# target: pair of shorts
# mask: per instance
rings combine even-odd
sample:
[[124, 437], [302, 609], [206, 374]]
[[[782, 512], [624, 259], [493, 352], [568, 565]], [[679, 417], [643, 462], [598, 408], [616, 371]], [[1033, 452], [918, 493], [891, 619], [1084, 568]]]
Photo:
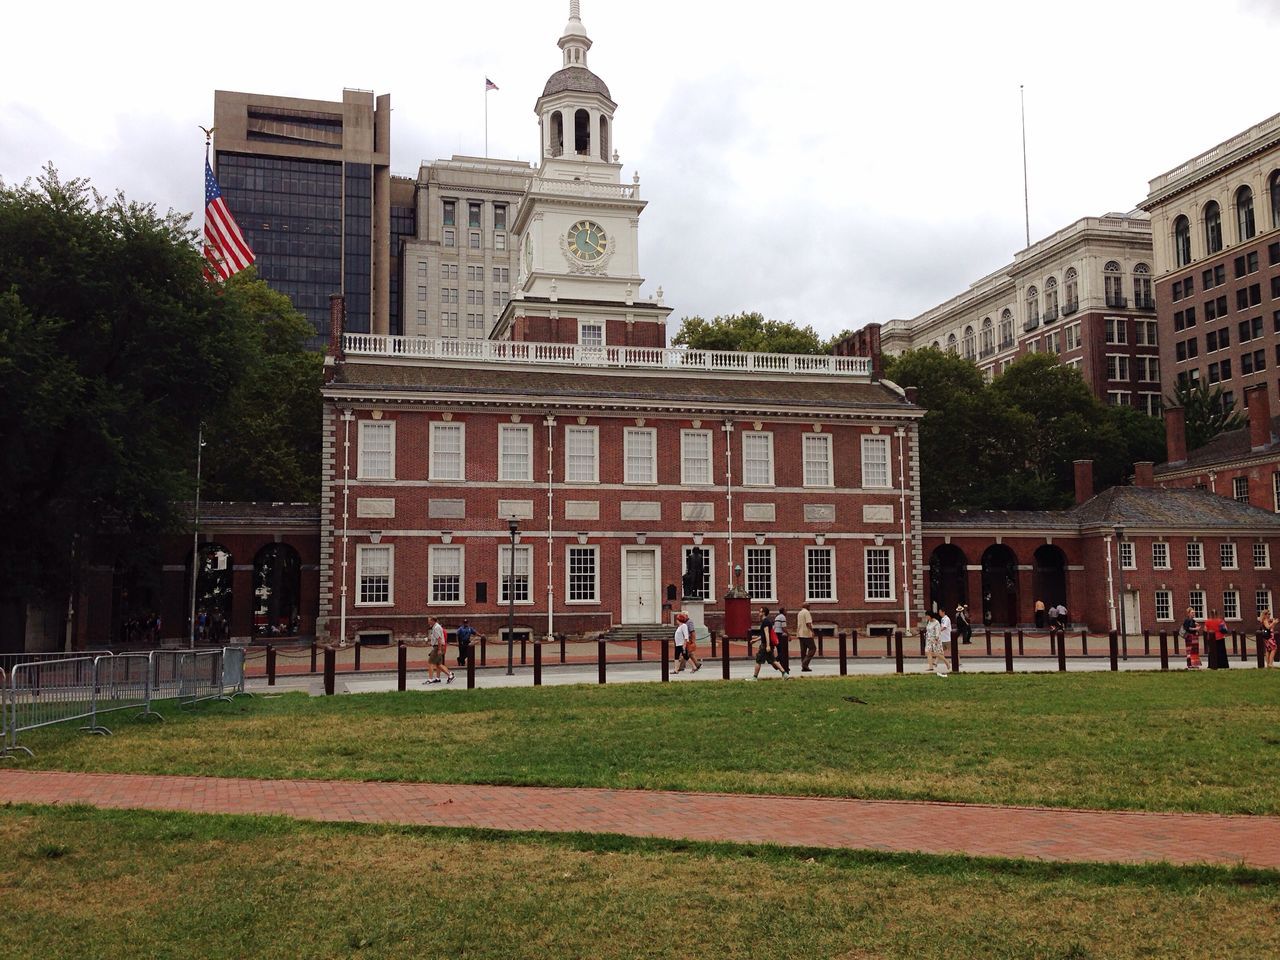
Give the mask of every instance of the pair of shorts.
[[683, 659], [687, 656], [686, 649], [683, 645], [678, 645], [674, 647], [674, 659], [678, 660]]
[[444, 661], [444, 654], [440, 647], [434, 647], [430, 652], [428, 656], [428, 663], [432, 665], [442, 665]]
[[755, 656], [755, 662], [762, 665], [767, 663], [772, 664], [776, 658], [776, 654], [771, 645], [766, 642], [762, 642], [760, 647]]

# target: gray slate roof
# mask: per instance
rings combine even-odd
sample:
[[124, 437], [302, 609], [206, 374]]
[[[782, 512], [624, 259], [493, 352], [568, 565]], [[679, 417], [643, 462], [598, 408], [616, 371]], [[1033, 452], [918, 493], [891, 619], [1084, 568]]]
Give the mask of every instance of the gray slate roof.
[[542, 96], [546, 97], [563, 92], [575, 92], [599, 94], [612, 102], [610, 92], [604, 81], [588, 69], [582, 66], [575, 65], [563, 68], [550, 76], [544, 88]]
[[844, 378], [748, 377], [711, 376], [685, 372], [638, 372], [634, 375], [554, 367], [536, 369], [514, 366], [509, 369], [445, 363], [426, 365], [366, 363], [348, 361], [338, 366], [332, 387], [347, 386], [365, 387], [378, 392], [417, 391], [458, 395], [483, 394], [513, 397], [544, 396], [569, 400], [620, 400], [625, 401], [733, 404], [746, 414], [764, 413], [780, 405], [839, 410], [866, 409], [870, 412], [923, 412], [882, 383]]
[[1115, 486], [1072, 508], [1055, 511], [943, 511], [926, 514], [923, 519], [926, 525], [945, 526], [1032, 528], [1055, 528], [1075, 530], [1098, 526], [1109, 527], [1119, 524], [1128, 528], [1183, 529], [1228, 529], [1247, 532], [1280, 532], [1280, 515], [1202, 490]]
[[[1259, 451], [1252, 451], [1248, 425], [1240, 429], [1224, 432], [1203, 446], [1189, 451], [1186, 461], [1175, 464], [1164, 463], [1157, 466], [1154, 471], [1156, 475], [1185, 470], [1191, 468], [1280, 453], [1280, 440], [1275, 440]], [[1280, 437], [1280, 417], [1273, 417], [1272, 422], [1272, 438]]]

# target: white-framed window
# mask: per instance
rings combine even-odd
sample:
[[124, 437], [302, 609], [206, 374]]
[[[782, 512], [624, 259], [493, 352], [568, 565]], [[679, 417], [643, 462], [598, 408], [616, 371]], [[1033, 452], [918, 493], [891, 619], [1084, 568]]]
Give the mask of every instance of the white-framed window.
[[531, 570], [532, 566], [532, 548], [527, 545], [515, 545], [514, 566], [514, 579], [512, 575], [512, 547], [508, 545], [500, 545], [498, 553], [498, 600], [500, 604], [508, 604], [514, 599], [514, 604], [532, 604]]
[[565, 434], [565, 477], [567, 483], [595, 483], [599, 482], [598, 465], [598, 428], [594, 426], [567, 426]]
[[1220, 544], [1220, 564], [1223, 569], [1238, 569], [1238, 557], [1236, 544], [1233, 542], [1224, 542]]
[[681, 485], [709, 484], [713, 483], [712, 466], [712, 432], [705, 430], [681, 430]]
[[1203, 545], [1197, 541], [1191, 541], [1186, 544], [1187, 564], [1187, 569], [1204, 569]]
[[1233, 480], [1233, 499], [1237, 502], [1247, 504], [1249, 503], [1249, 486], [1247, 477], [1235, 477]]
[[715, 566], [714, 548], [704, 546], [691, 546], [685, 545], [682, 551], [682, 562], [681, 573], [688, 568], [688, 556], [695, 549], [701, 550], [703, 554], [704, 564], [702, 584], [696, 592], [697, 598], [710, 601], [713, 597], [713, 573]]
[[745, 571], [746, 587], [752, 601], [765, 602], [776, 602], [775, 557], [775, 548], [771, 546], [756, 546], [745, 548]]
[[567, 581], [566, 588], [566, 603], [576, 604], [599, 603], [599, 548], [595, 546], [572, 546], [567, 547], [566, 556]]
[[656, 430], [652, 428], [641, 428], [631, 427], [624, 430], [624, 482], [630, 484], [656, 484], [657, 458]]
[[742, 437], [743, 486], [772, 486], [774, 482], [773, 449], [773, 434], [769, 432], [743, 432]]
[[588, 347], [603, 347], [605, 343], [605, 328], [604, 323], [580, 322], [578, 326], [579, 344]]
[[1237, 621], [1241, 619], [1240, 614], [1240, 595], [1238, 590], [1232, 589], [1223, 591], [1223, 616], [1225, 620]]
[[1119, 552], [1121, 569], [1128, 570], [1136, 569], [1135, 550], [1134, 545], [1132, 541], [1125, 540], [1119, 543]]
[[1273, 473], [1273, 503], [1275, 512], [1280, 512], [1280, 471]]
[[462, 593], [463, 571], [463, 547], [455, 545], [433, 545], [429, 548], [428, 569], [430, 588], [430, 604], [461, 605], [464, 599]]
[[1157, 621], [1173, 621], [1173, 612], [1172, 592], [1168, 590], [1157, 590], [1154, 592], [1155, 602], [1155, 616]]
[[395, 479], [395, 421], [383, 421], [363, 420], [359, 422], [358, 441], [358, 467], [357, 471], [359, 479]]
[[863, 436], [861, 443], [862, 483], [863, 487], [891, 487], [889, 467], [889, 438], [882, 436]]
[[895, 600], [895, 583], [892, 547], [867, 547], [864, 560], [865, 580], [865, 600], [870, 601]]
[[830, 434], [803, 434], [803, 486], [808, 487], [829, 487], [833, 485], [832, 472], [832, 438]]
[[456, 234], [454, 229], [447, 228], [443, 230], [443, 246], [446, 247], [451, 248], [456, 246]]
[[1167, 542], [1162, 542], [1158, 541], [1152, 543], [1152, 565], [1153, 569], [1161, 569], [1165, 570], [1170, 569], [1169, 546]]
[[1270, 569], [1269, 543], [1263, 542], [1256, 542], [1252, 544], [1252, 551], [1253, 565], [1254, 569]]
[[834, 574], [834, 547], [806, 547], [806, 600], [814, 602], [830, 602], [836, 600], [836, 590]]
[[515, 481], [532, 482], [532, 424], [499, 424], [499, 447], [498, 480], [503, 481]]
[[465, 440], [464, 423], [433, 421], [430, 426], [429, 480], [460, 481], [465, 479], [464, 459], [465, 451]]
[[1255, 591], [1255, 616], [1260, 616], [1264, 610], [1271, 610], [1271, 593], [1269, 589], [1262, 588]]
[[393, 600], [394, 545], [366, 545], [357, 545], [356, 556], [357, 606], [392, 606]]
[[1194, 618], [1201, 619], [1205, 618], [1206, 602], [1205, 591], [1196, 589], [1198, 590], [1191, 590], [1188, 595], [1188, 606], [1191, 608]]
[[1129, 367], [1129, 358], [1124, 355], [1107, 355], [1106, 359], [1107, 367], [1107, 379], [1111, 381], [1128, 381], [1130, 378]]

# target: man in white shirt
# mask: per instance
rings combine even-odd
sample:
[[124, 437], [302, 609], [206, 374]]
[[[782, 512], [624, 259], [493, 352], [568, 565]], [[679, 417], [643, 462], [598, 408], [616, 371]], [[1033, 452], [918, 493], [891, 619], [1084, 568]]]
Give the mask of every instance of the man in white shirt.
[[952, 627], [952, 623], [945, 610], [940, 608], [939, 640], [943, 647], [943, 655], [940, 661], [938, 676], [947, 676], [947, 663], [946, 659], [947, 655], [946, 645], [951, 642]]
[[442, 682], [439, 674], [444, 673], [447, 677], [447, 683], [453, 683], [454, 675], [445, 664], [445, 659], [447, 648], [447, 639], [443, 628], [434, 617], [428, 617], [428, 626], [427, 643], [429, 648], [428, 661], [428, 675], [427, 684]]
[[675, 672], [679, 673], [684, 671], [688, 658], [686, 647], [690, 634], [689, 619], [687, 613], [681, 612], [676, 614], [677, 626], [674, 637], [674, 658], [679, 664]]

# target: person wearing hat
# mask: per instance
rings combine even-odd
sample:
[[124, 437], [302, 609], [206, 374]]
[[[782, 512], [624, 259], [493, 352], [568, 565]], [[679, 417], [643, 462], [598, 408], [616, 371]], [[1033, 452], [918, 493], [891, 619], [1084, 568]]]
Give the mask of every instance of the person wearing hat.
[[473, 639], [477, 634], [476, 630], [470, 626], [468, 619], [463, 619], [456, 632], [457, 654], [457, 666], [464, 666], [468, 658], [473, 655], [472, 649]]

